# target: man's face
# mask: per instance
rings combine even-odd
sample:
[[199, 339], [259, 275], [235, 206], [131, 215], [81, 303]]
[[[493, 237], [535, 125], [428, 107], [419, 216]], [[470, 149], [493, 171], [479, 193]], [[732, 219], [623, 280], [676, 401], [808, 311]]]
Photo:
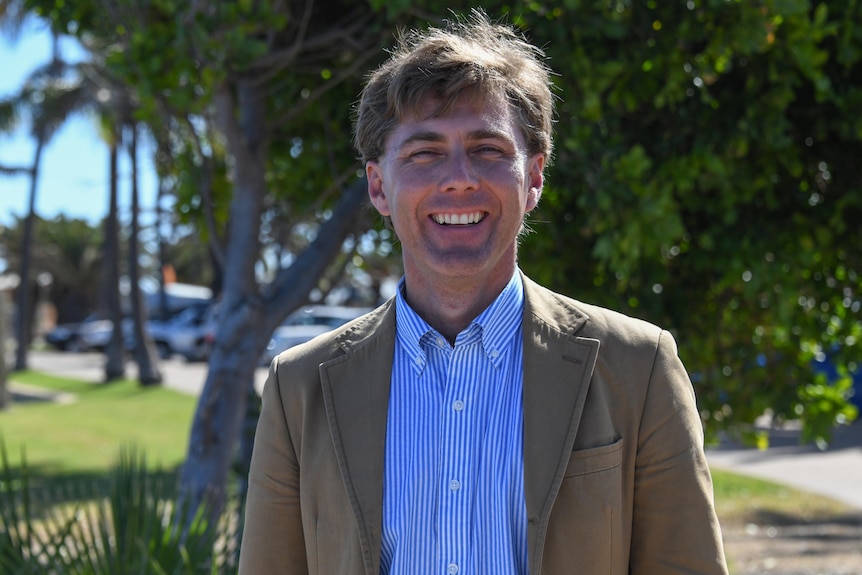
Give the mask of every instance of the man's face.
[[371, 201], [382, 216], [388, 216], [401, 243], [407, 277], [420, 281], [446, 277], [453, 279], [481, 278], [492, 283], [508, 280], [515, 268], [518, 237], [525, 214], [537, 205], [541, 192], [545, 159], [543, 154], [528, 155], [513, 112], [500, 96], [484, 100], [462, 97], [444, 116], [426, 117], [437, 101], [428, 99], [416, 117], [406, 118], [388, 137], [382, 157], [377, 161], [369, 161], [366, 167]]

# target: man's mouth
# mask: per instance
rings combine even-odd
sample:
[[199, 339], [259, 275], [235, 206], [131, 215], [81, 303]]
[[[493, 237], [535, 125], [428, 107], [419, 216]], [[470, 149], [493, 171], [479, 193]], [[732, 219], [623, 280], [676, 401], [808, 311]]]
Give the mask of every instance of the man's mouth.
[[484, 219], [485, 213], [476, 211], [476, 212], [461, 214], [448, 214], [444, 213], [432, 215], [432, 219], [438, 224], [445, 225], [468, 225], [477, 223]]

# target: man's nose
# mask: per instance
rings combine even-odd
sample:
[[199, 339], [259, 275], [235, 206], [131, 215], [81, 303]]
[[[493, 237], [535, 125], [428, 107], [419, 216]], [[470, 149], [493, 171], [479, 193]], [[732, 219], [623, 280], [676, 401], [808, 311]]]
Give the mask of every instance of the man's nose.
[[449, 154], [445, 163], [445, 172], [443, 175], [440, 186], [442, 191], [449, 192], [454, 192], [474, 190], [478, 188], [479, 184], [479, 179], [476, 167], [471, 160], [470, 156], [464, 151], [459, 150]]

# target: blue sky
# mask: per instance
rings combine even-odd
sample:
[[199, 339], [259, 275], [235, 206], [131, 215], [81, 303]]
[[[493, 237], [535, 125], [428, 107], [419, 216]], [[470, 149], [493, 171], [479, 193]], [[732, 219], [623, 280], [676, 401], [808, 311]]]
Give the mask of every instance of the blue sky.
[[[36, 199], [36, 212], [43, 218], [50, 219], [60, 214], [97, 223], [106, 215], [108, 200], [108, 149], [98, 136], [94, 119], [85, 115], [73, 118], [57, 132], [43, 152], [40, 177]], [[0, 33], [0, 99], [16, 93], [33, 69], [48, 61], [50, 54], [50, 36], [45, 25], [32, 19], [17, 40], [12, 41]], [[0, 173], [0, 225], [9, 225], [15, 215], [22, 217], [26, 214], [29, 190], [29, 178], [25, 176], [10, 176]], [[28, 134], [29, 125], [22, 125], [14, 135], [0, 134], [0, 162], [4, 165], [27, 166], [31, 164], [35, 146]], [[156, 186], [151, 164], [145, 150], [139, 150], [141, 206], [145, 211], [155, 206]], [[121, 162], [120, 209], [123, 220], [128, 218], [129, 193], [128, 185], [121, 178], [128, 173], [125, 162]], [[82, 51], [72, 39], [66, 39], [62, 45], [64, 57], [74, 60], [82, 58]]]

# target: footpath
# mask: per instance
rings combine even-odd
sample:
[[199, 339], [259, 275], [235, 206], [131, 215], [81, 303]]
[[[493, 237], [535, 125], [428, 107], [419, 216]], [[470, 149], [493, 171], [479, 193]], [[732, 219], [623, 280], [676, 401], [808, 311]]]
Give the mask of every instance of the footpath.
[[[762, 451], [728, 441], [707, 450], [708, 461], [712, 467], [769, 480], [828, 497], [862, 510], [862, 421], [853, 424], [835, 428], [832, 441], [826, 450], [820, 450], [812, 445], [800, 445], [798, 432], [790, 430], [776, 430], [771, 433], [769, 449]], [[104, 355], [96, 353], [79, 353], [40, 351], [29, 354], [30, 369], [96, 382], [101, 381], [104, 373]], [[195, 395], [199, 394], [205, 381], [207, 365], [203, 363], [188, 363], [178, 358], [159, 362], [165, 386], [181, 392]], [[266, 378], [267, 368], [261, 367], [256, 370], [255, 387], [260, 391]], [[135, 365], [130, 361], [127, 371], [128, 376], [135, 376]]]
[[770, 434], [770, 447], [764, 451], [730, 442], [707, 449], [707, 457], [711, 466], [745, 475], [773, 481], [816, 494], [823, 495], [862, 510], [862, 421], [858, 420], [852, 424], [836, 427], [833, 431], [832, 440], [824, 451], [813, 445], [800, 445], [799, 432], [794, 430], [773, 430]]

